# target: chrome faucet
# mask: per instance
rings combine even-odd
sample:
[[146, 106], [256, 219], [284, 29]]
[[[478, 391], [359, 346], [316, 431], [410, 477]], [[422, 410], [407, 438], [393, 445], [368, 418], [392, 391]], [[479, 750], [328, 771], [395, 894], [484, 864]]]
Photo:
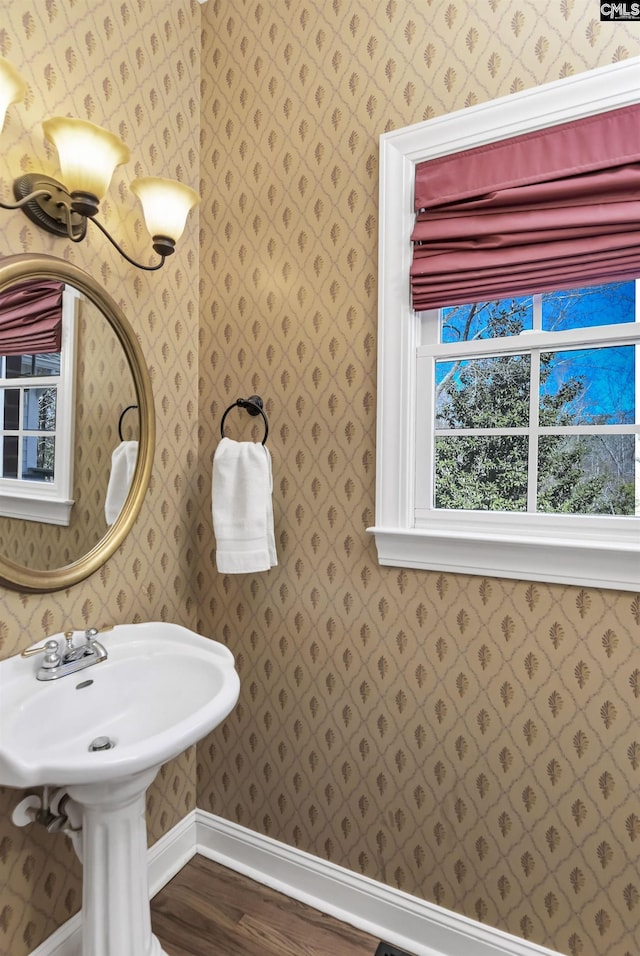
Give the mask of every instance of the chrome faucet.
[[97, 639], [98, 634], [112, 629], [113, 624], [99, 629], [92, 627], [85, 630], [84, 635], [84, 643], [74, 644], [74, 630], [65, 631], [63, 641], [52, 638], [47, 640], [43, 645], [23, 649], [21, 656], [26, 658], [42, 652], [44, 656], [43, 662], [36, 674], [36, 679], [44, 681], [53, 680], [79, 671], [83, 669], [106, 660], [108, 655], [106, 649]]

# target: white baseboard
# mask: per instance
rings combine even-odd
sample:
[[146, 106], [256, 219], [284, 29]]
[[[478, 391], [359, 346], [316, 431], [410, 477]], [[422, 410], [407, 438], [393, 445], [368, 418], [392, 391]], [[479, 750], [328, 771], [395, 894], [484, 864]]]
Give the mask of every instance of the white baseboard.
[[[148, 850], [150, 896], [154, 895], [197, 853], [396, 946], [415, 956], [561, 956], [556, 952], [472, 920], [252, 831], [202, 810], [194, 810]], [[76, 914], [33, 951], [31, 956], [81, 956], [81, 916]]]
[[170, 881], [197, 852], [196, 841], [196, 817], [197, 811], [193, 810], [166, 834], [150, 847], [148, 853], [148, 871], [149, 893], [151, 898]]
[[38, 947], [32, 951], [31, 956], [82, 956], [81, 949], [81, 914], [77, 913], [63, 924]]
[[197, 852], [236, 871], [417, 956], [561, 956], [556, 952], [472, 920], [242, 827], [201, 810], [196, 810], [196, 836]]

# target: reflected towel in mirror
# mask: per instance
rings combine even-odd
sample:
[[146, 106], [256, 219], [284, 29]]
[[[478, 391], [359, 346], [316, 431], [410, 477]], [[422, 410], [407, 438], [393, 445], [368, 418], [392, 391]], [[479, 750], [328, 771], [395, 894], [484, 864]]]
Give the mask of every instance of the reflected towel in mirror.
[[214, 453], [212, 483], [212, 507], [213, 523], [216, 540], [216, 566], [219, 573], [241, 573], [265, 571], [278, 564], [275, 544], [272, 497], [272, 464], [269, 450], [262, 443], [239, 442], [223, 437]]
[[121, 511], [129, 492], [136, 465], [138, 450], [138, 441], [123, 441], [113, 450], [111, 464], [111, 471], [105, 501], [105, 519], [109, 526], [115, 522]]

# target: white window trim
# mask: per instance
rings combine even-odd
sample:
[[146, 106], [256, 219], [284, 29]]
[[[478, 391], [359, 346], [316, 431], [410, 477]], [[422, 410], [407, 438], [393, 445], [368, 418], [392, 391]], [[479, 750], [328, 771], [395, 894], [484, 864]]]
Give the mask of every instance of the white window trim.
[[[42, 483], [17, 479], [0, 478], [0, 516], [65, 526], [69, 525], [74, 502], [73, 495], [74, 434], [75, 428], [76, 316], [79, 291], [65, 284], [62, 302], [62, 330], [60, 380], [56, 411], [56, 453], [54, 481]], [[25, 385], [25, 380], [16, 380], [16, 384]]]
[[[379, 564], [636, 591], [640, 583], [640, 518], [588, 518], [588, 533], [582, 521], [578, 529], [549, 515], [529, 515], [518, 526], [510, 515], [492, 515], [490, 530], [476, 513], [461, 513], [433, 512], [428, 527], [415, 527], [416, 350], [420, 342], [420, 316], [412, 310], [408, 277], [412, 254], [410, 238], [414, 220], [413, 200], [416, 164], [429, 159], [640, 102], [640, 56], [619, 63], [511, 95], [382, 135], [380, 142], [379, 279], [376, 511], [375, 525], [367, 530], [375, 536]], [[610, 520], [616, 520], [616, 535], [612, 538]]]

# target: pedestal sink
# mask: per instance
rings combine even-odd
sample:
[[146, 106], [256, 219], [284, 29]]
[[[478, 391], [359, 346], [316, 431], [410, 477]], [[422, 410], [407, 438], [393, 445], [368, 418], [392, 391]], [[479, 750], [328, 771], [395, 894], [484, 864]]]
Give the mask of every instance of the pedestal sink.
[[[37, 662], [17, 656], [0, 662], [0, 785], [27, 788], [43, 785], [64, 788], [82, 810], [83, 881], [82, 956], [163, 956], [163, 950], [151, 931], [148, 892], [145, 791], [162, 765], [211, 732], [232, 710], [239, 696], [239, 680], [230, 650], [181, 626], [165, 623], [119, 625], [99, 637], [108, 654], [107, 660], [52, 681], [36, 681]], [[97, 740], [103, 749], [91, 749]]]

